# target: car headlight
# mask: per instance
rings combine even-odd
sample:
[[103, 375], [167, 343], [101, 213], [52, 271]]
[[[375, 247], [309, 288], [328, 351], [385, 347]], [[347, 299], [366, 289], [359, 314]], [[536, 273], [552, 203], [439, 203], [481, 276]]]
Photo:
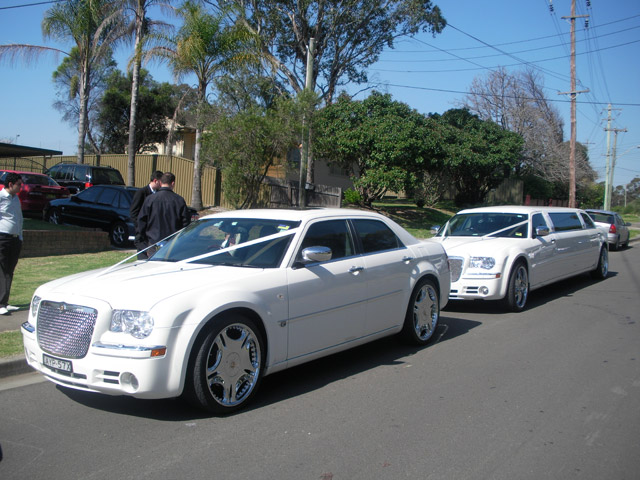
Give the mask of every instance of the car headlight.
[[127, 310], [113, 310], [110, 328], [111, 332], [120, 332], [129, 334], [138, 339], [145, 338], [151, 334], [154, 326], [154, 321], [152, 317], [148, 312]]
[[41, 301], [41, 297], [37, 296], [34, 295], [32, 298], [30, 307], [31, 313], [33, 317], [37, 317], [37, 315], [39, 307]]
[[495, 259], [492, 257], [470, 257], [469, 268], [480, 268], [488, 270], [492, 269], [495, 265]]

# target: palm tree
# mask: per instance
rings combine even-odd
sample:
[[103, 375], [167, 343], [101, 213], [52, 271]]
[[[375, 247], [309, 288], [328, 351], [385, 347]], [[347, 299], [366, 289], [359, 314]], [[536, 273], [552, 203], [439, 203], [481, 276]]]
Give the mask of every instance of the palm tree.
[[155, 5], [164, 5], [168, 6], [172, 0], [121, 0], [125, 9], [131, 13], [131, 22], [130, 27], [134, 32], [134, 53], [131, 61], [132, 67], [132, 81], [129, 126], [128, 153], [128, 161], [127, 184], [131, 186], [135, 185], [135, 156], [137, 152], [135, 150], [136, 141], [135, 137], [137, 117], [137, 110], [139, 86], [144, 44], [154, 29], [163, 30], [169, 28], [169, 25], [163, 22], [154, 21], [148, 18], [147, 13], [149, 8]]
[[[90, 92], [92, 69], [95, 64], [111, 54], [112, 48], [123, 35], [122, 15], [112, 0], [67, 0], [55, 5], [45, 13], [42, 28], [44, 38], [72, 42], [77, 49], [79, 64], [79, 72], [78, 91], [80, 107], [78, 125], [77, 163], [84, 163], [84, 149], [87, 127], [87, 108]], [[52, 47], [14, 44], [0, 46], [0, 59], [8, 57], [12, 62], [20, 58], [28, 62], [35, 60], [42, 54], [53, 52], [70, 56], [70, 53]]]
[[177, 11], [184, 23], [174, 37], [165, 39], [165, 44], [151, 49], [146, 54], [167, 61], [177, 81], [181, 80], [184, 76], [192, 74], [197, 77], [196, 141], [194, 156], [194, 169], [192, 199], [191, 206], [197, 210], [202, 209], [201, 172], [202, 165], [200, 157], [204, 124], [203, 108], [207, 105], [207, 89], [215, 77], [227, 71], [229, 66], [249, 61], [252, 57], [249, 51], [249, 35], [247, 31], [228, 24], [224, 13], [213, 15], [206, 12], [200, 4], [187, 0]]

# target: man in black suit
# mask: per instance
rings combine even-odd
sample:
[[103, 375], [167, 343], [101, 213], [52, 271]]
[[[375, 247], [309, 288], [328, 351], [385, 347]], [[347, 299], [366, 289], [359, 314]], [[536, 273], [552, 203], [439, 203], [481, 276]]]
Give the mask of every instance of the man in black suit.
[[[155, 171], [151, 176], [150, 183], [146, 186], [137, 190], [133, 198], [130, 208], [130, 217], [136, 228], [135, 240], [134, 243], [138, 252], [147, 248], [148, 244], [145, 238], [141, 236], [138, 226], [138, 216], [146, 197], [155, 193], [160, 189], [163, 172], [159, 171]], [[146, 253], [138, 253], [138, 259], [143, 260], [147, 258]]]

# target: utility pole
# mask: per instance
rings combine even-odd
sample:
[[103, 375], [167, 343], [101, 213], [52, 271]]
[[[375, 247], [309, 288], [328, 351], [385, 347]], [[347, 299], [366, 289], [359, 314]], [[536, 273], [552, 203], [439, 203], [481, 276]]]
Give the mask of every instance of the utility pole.
[[611, 208], [612, 192], [613, 188], [614, 172], [616, 161], [617, 136], [618, 132], [627, 132], [626, 128], [622, 129], [611, 129], [614, 133], [614, 140], [612, 152], [612, 158], [610, 172], [610, 178], [608, 183], [609, 191], [608, 199], [610, 204], [605, 206], [605, 210], [610, 210]]
[[[307, 202], [306, 196], [307, 184], [313, 184], [313, 164], [309, 162], [311, 137], [311, 121], [309, 112], [303, 112], [302, 139], [302, 146], [299, 177], [299, 188], [298, 203], [301, 208], [306, 207]], [[310, 38], [307, 54], [306, 77], [305, 90], [314, 91], [313, 78], [313, 70], [315, 39]]]
[[575, 36], [575, 22], [576, 18], [589, 17], [585, 15], [576, 16], [575, 0], [572, 0], [571, 7], [571, 17], [561, 17], [565, 19], [569, 18], [571, 26], [570, 32], [571, 38], [571, 58], [570, 62], [571, 80], [571, 88], [570, 92], [563, 92], [560, 94], [569, 94], [571, 97], [571, 129], [570, 148], [569, 171], [569, 207], [576, 207], [576, 185], [575, 166], [576, 134], [576, 97], [578, 93], [584, 93], [590, 90], [576, 91], [576, 73], [575, 58], [576, 52], [575, 45], [576, 41]]
[[[607, 128], [604, 129], [607, 133], [607, 149], [606, 172], [605, 184], [604, 207], [605, 210], [610, 210], [611, 208], [612, 195], [614, 176], [615, 160], [616, 156], [615, 152], [616, 148], [615, 146], [617, 139], [617, 133], [621, 131], [627, 132], [627, 129], [621, 129], [611, 128], [611, 112], [614, 110], [622, 110], [620, 109], [613, 109], [609, 103], [608, 107]], [[611, 146], [610, 136], [611, 132], [614, 132], [614, 142], [613, 153], [612, 155], [610, 144]]]

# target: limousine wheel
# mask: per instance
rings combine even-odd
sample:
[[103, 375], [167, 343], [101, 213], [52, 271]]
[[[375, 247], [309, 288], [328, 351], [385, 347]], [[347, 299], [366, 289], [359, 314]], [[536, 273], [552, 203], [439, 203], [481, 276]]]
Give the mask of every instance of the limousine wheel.
[[597, 267], [591, 272], [591, 276], [596, 279], [605, 279], [608, 274], [608, 250], [604, 244], [601, 249]]
[[255, 392], [261, 379], [264, 361], [264, 352], [262, 336], [260, 331], [252, 320], [241, 315], [236, 314], [221, 319], [212, 323], [208, 331], [201, 336], [194, 346], [194, 357], [190, 367], [185, 388], [186, 397], [193, 404], [205, 410], [218, 414], [227, 414], [239, 409], [246, 405]]
[[402, 334], [407, 341], [413, 344], [424, 345], [430, 341], [438, 324], [440, 311], [438, 292], [434, 281], [430, 279], [422, 279], [417, 284], [411, 296], [402, 332]]
[[528, 296], [529, 289], [528, 274], [525, 262], [519, 261], [513, 266], [509, 279], [507, 294], [505, 299], [508, 307], [511, 311], [517, 312], [522, 311], [525, 307]]

